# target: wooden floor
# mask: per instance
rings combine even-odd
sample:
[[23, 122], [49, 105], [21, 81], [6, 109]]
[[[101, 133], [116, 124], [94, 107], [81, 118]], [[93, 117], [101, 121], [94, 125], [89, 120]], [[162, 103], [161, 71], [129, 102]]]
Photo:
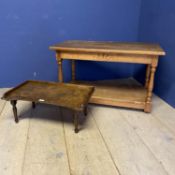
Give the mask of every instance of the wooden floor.
[[[89, 113], [87, 117], [81, 116], [81, 130], [78, 134], [74, 134], [72, 120], [72, 115], [70, 111], [47, 105], [37, 105], [36, 109], [31, 109], [31, 103], [25, 102], [19, 102], [17, 106], [19, 111], [20, 119], [19, 125], [14, 123], [12, 110], [10, 104], [0, 100], [0, 175], [90, 175], [175, 175], [175, 110], [160, 99], [154, 95], [153, 102], [153, 110], [151, 114], [146, 114], [140, 111], [100, 106], [89, 106]], [[5, 89], [0, 89], [0, 96]]]

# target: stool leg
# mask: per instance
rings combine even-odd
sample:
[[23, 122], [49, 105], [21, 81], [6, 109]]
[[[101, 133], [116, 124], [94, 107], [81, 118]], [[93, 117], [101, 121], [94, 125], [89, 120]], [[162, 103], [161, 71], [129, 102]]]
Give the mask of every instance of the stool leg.
[[72, 80], [74, 83], [75, 79], [75, 60], [72, 60]]
[[151, 105], [152, 93], [154, 85], [154, 79], [156, 70], [156, 66], [152, 65], [151, 66], [151, 72], [149, 81], [148, 85], [147, 94], [146, 103], [145, 107], [144, 112], [149, 113], [151, 112]]
[[79, 116], [78, 116], [77, 112], [74, 112], [74, 122], [75, 130], [74, 128], [75, 133], [78, 133], [79, 129], [78, 128], [79, 119], [78, 121]]
[[15, 121], [17, 124], [19, 121], [17, 114], [17, 110], [16, 106], [17, 102], [16, 100], [12, 100], [11, 103], [12, 107], [13, 105], [13, 110]]
[[84, 115], [87, 116], [87, 105], [84, 109]]
[[36, 106], [35, 102], [32, 102], [32, 108], [34, 109]]

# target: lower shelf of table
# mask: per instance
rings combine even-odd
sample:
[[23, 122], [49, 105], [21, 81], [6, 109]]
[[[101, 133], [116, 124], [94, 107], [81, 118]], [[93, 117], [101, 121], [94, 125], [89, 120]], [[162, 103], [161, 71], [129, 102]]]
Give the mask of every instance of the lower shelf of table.
[[127, 79], [112, 80], [94, 81], [90, 82], [80, 81], [75, 81], [74, 83], [78, 84], [82, 84], [91, 85], [95, 86], [95, 90], [90, 100], [90, 103], [99, 104], [103, 105], [114, 106], [130, 108], [139, 109], [143, 109], [145, 108], [145, 104], [147, 93], [147, 89], [142, 86], [135, 80], [131, 78]]

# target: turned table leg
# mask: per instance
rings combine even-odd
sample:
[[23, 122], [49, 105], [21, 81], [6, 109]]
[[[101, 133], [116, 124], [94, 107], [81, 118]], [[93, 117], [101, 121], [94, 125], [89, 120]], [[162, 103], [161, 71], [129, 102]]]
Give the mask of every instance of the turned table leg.
[[84, 109], [84, 115], [87, 116], [87, 105]]
[[57, 61], [58, 65], [58, 78], [59, 82], [63, 82], [63, 77], [62, 64], [62, 60], [59, 53], [57, 53], [56, 56]]
[[72, 60], [72, 81], [75, 81], [75, 60]]
[[151, 103], [152, 93], [154, 85], [154, 80], [156, 69], [156, 65], [151, 65], [150, 72], [150, 76], [148, 86], [147, 94], [146, 103], [144, 111], [148, 113], [151, 112]]
[[32, 102], [32, 108], [34, 109], [36, 107], [36, 103], [34, 102]]
[[74, 128], [75, 133], [78, 133], [79, 129], [78, 130], [79, 117], [77, 113], [78, 112], [74, 112], [74, 122], [75, 130]]
[[146, 77], [145, 84], [145, 88], [148, 88], [149, 81], [150, 77], [151, 65], [149, 65], [151, 64], [147, 65], [146, 72]]
[[13, 105], [13, 111], [16, 124], [17, 123], [18, 123], [19, 120], [17, 114], [17, 110], [16, 106], [17, 102], [16, 100], [12, 100], [11, 103], [12, 107]]

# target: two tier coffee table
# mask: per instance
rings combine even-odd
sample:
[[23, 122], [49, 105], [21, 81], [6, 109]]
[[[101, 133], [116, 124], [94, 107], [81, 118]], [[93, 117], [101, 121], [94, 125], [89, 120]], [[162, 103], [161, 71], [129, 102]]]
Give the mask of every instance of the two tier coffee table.
[[[52, 46], [51, 45], [50, 49], [56, 51], [56, 57], [58, 64], [58, 78], [60, 82], [63, 82], [63, 78], [62, 63], [64, 59], [72, 60], [72, 82], [79, 84], [87, 84], [95, 86], [95, 90], [89, 103], [101, 104], [103, 105], [124, 107], [128, 108], [141, 109], [147, 112], [151, 112], [152, 100], [152, 93], [154, 85], [154, 78], [156, 70], [158, 64], [159, 56], [165, 55], [164, 51], [158, 44], [136, 43], [130, 43], [108, 42], [79, 41], [66, 41]], [[76, 76], [75, 71], [76, 67], [75, 64], [75, 60], [86, 61], [84, 60], [93, 61], [114, 62], [128, 63], [141, 64], [145, 64], [147, 67], [146, 72], [145, 85], [143, 86], [141, 85], [132, 78], [121, 80], [104, 81], [90, 82], [80, 82], [76, 80]]]

